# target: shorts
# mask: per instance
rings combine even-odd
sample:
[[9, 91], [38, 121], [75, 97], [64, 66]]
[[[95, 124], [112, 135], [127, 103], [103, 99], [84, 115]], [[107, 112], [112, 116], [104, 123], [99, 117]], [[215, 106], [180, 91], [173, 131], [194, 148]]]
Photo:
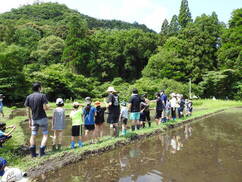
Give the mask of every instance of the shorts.
[[111, 124], [118, 123], [119, 119], [119, 114], [108, 114], [107, 123]]
[[41, 128], [43, 136], [44, 135], [48, 135], [48, 118], [41, 118], [43, 119], [36, 120], [32, 120], [32, 129], [31, 127], [32, 131], [32, 135], [35, 135], [35, 137], [38, 133], [39, 128]]
[[162, 110], [156, 110], [156, 114], [155, 119], [160, 119], [162, 116]]
[[145, 112], [141, 112], [140, 115], [140, 121], [145, 121], [143, 122], [147, 121], [150, 121], [150, 112], [148, 111], [143, 111]]
[[81, 125], [74, 125], [76, 126], [72, 126], [72, 136], [74, 137], [83, 135], [82, 134], [82, 129]]
[[131, 112], [130, 115], [130, 120], [140, 120], [140, 112]]
[[127, 125], [128, 119], [127, 118], [123, 118], [122, 116], [121, 121], [121, 123], [125, 125]]
[[85, 130], [92, 131], [95, 129], [95, 125], [84, 125]]
[[102, 125], [105, 121], [104, 120], [100, 121], [101, 120], [95, 120], [95, 124], [98, 125]]

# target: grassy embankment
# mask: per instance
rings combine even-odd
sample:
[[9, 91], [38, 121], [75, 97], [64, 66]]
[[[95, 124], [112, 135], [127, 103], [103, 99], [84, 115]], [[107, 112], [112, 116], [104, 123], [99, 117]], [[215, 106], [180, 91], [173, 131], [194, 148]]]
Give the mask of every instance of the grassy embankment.
[[[72, 150], [68, 148], [63, 148], [63, 150], [59, 152], [49, 152], [50, 155], [41, 158], [31, 159], [30, 156], [21, 157], [15, 155], [12, 151], [17, 148], [21, 145], [25, 144], [26, 140], [26, 136], [24, 136], [22, 128], [20, 126], [21, 121], [25, 120], [26, 116], [16, 117], [10, 120], [6, 120], [1, 117], [0, 122], [7, 122], [8, 126], [13, 124], [17, 126], [17, 128], [13, 135], [13, 138], [4, 145], [4, 148], [0, 148], [0, 156], [5, 158], [9, 161], [9, 165], [18, 167], [24, 170], [28, 170], [30, 168], [38, 165], [46, 160], [53, 159], [57, 157], [62, 156], [67, 153], [70, 153], [74, 155], [78, 155], [88, 150], [97, 150], [104, 147], [111, 146], [119, 141], [123, 141], [128, 140], [129, 137], [136, 134], [140, 135], [150, 133], [155, 130], [162, 129], [166, 128], [168, 124], [177, 123], [184, 121], [184, 120], [201, 116], [218, 111], [218, 110], [242, 106], [242, 101], [230, 101], [214, 100], [216, 101], [210, 100], [198, 100], [193, 102], [194, 104], [194, 112], [192, 116], [187, 118], [179, 119], [175, 121], [171, 121], [165, 124], [161, 124], [160, 126], [156, 126], [154, 122], [151, 128], [147, 128], [139, 130], [134, 132], [130, 132], [126, 137], [119, 137], [115, 138], [111, 137], [103, 137], [100, 143], [98, 144], [87, 145], [83, 147]], [[14, 108], [6, 108], [6, 106], [4, 110], [5, 111], [6, 119]], [[65, 108], [72, 108], [71, 104], [66, 104]], [[54, 104], [51, 104], [51, 108], [54, 108]], [[51, 116], [51, 111], [47, 113]]]

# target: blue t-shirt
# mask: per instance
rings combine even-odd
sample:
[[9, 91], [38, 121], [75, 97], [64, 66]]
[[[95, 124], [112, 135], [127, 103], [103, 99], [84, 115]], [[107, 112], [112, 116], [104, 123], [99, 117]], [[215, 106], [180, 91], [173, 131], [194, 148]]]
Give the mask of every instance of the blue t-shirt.
[[83, 110], [84, 120], [84, 124], [87, 125], [94, 125], [95, 123], [95, 116], [96, 108], [92, 106], [91, 107], [89, 111], [87, 111], [86, 107], [88, 106], [86, 106]]
[[0, 108], [4, 107], [3, 106], [3, 102], [1, 100], [0, 102]]
[[166, 105], [167, 100], [167, 96], [164, 94], [161, 95], [161, 99]]

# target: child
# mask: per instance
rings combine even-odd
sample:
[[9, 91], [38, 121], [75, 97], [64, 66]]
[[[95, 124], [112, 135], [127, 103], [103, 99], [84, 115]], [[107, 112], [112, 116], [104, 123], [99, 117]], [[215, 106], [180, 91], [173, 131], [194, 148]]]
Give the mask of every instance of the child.
[[169, 121], [171, 118], [171, 104], [170, 100], [167, 100], [165, 108], [167, 120]]
[[[53, 113], [52, 128], [54, 131], [53, 145], [52, 148], [54, 152], [56, 149], [60, 150], [61, 148], [63, 135], [63, 131], [65, 128], [65, 110], [63, 108], [64, 104], [63, 99], [59, 98], [56, 101], [57, 108], [55, 109]], [[58, 137], [58, 145], [56, 145], [56, 141]]]
[[119, 122], [123, 123], [122, 124], [122, 135], [124, 135], [124, 137], [127, 133], [127, 128], [128, 114], [128, 109], [125, 102], [122, 102], [121, 105], [121, 111], [120, 113]]
[[104, 115], [106, 108], [107, 107], [101, 107], [101, 104], [98, 100], [96, 103], [95, 101], [96, 110], [95, 123], [95, 127], [96, 137], [102, 137], [103, 135], [103, 128], [104, 124], [102, 124], [106, 121], [104, 119]]
[[27, 173], [22, 172], [20, 169], [16, 168], [11, 168], [7, 167], [7, 161], [3, 158], [0, 157], [0, 181], [3, 182], [27, 182], [28, 180], [28, 179], [24, 177], [27, 177]]
[[140, 123], [143, 128], [145, 128], [146, 115], [145, 111], [147, 106], [148, 106], [145, 101], [146, 100], [142, 98], [141, 100], [140, 107], [141, 108], [140, 115], [140, 122], [142, 123]]
[[75, 148], [75, 137], [78, 137], [78, 144], [80, 148], [81, 146], [82, 148], [83, 144], [81, 140], [81, 137], [80, 132], [80, 130], [82, 135], [82, 129], [81, 125], [83, 124], [82, 115], [83, 114], [82, 109], [79, 109], [80, 104], [78, 102], [74, 102], [73, 104], [73, 108], [75, 108], [71, 111], [70, 116], [71, 120], [72, 118], [72, 132], [71, 143], [71, 147], [72, 149]]
[[0, 94], [0, 112], [2, 115], [2, 117], [4, 117], [3, 108], [3, 98], [4, 98], [3, 94]]
[[83, 116], [85, 132], [85, 136], [89, 136], [88, 135], [92, 137], [91, 143], [94, 143], [93, 138], [93, 132], [95, 129], [95, 122], [94, 118], [96, 114], [96, 108], [91, 105], [92, 101], [90, 97], [86, 97], [85, 99], [86, 103], [86, 107], [83, 110]]
[[[11, 133], [15, 130], [16, 127], [12, 125], [13, 126], [10, 126], [6, 127], [6, 123], [0, 123], [0, 148], [1, 148], [3, 143], [4, 143], [12, 137]], [[5, 130], [9, 128], [13, 128], [7, 133], [5, 133]]]

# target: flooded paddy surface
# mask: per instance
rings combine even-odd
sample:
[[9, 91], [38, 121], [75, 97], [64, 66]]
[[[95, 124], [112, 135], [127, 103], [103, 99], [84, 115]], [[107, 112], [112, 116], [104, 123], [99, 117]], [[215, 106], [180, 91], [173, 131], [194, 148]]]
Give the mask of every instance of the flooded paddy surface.
[[38, 179], [39, 181], [54, 182], [78, 182], [82, 181], [89, 182], [111, 182], [115, 181], [122, 182], [196, 182], [242, 182], [242, 109], [232, 109], [216, 115], [181, 127], [173, 130], [169, 130], [167, 133], [146, 139], [142, 141], [138, 141], [134, 144], [123, 147], [97, 156], [93, 156], [86, 160], [65, 167], [53, 173], [45, 175]]

